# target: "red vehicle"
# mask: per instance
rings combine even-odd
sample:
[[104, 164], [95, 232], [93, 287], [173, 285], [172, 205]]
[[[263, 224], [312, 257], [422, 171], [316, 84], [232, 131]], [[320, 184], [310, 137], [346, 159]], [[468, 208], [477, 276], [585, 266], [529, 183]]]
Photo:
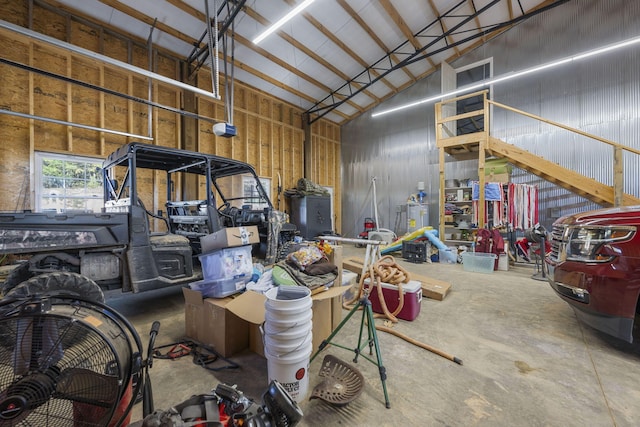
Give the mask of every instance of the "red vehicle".
[[640, 206], [633, 207], [607, 208], [563, 217], [554, 222], [551, 240], [552, 252], [544, 259], [548, 270], [548, 281], [556, 293], [572, 307], [580, 320], [596, 329], [629, 342], [633, 341], [634, 320], [640, 313], [639, 301], [640, 289], [640, 233], [637, 232], [640, 225]]

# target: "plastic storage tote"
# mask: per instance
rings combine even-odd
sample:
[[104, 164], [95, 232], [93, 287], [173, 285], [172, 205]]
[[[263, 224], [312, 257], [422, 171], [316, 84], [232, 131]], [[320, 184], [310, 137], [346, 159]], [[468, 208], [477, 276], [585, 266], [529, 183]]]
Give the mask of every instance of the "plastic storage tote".
[[485, 273], [491, 273], [494, 271], [495, 263], [497, 256], [492, 253], [470, 252], [462, 252], [462, 261], [465, 272], [466, 271]]

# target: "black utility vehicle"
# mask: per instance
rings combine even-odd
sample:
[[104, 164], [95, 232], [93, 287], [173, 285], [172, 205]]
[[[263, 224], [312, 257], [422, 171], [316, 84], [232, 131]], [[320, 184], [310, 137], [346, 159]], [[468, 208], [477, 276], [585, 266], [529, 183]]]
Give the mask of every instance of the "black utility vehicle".
[[[0, 213], [0, 254], [15, 254], [28, 259], [9, 274], [2, 288], [3, 294], [23, 294], [37, 291], [87, 293], [102, 293], [102, 289], [121, 289], [126, 292], [138, 292], [187, 283], [202, 278], [197, 255], [201, 253], [200, 238], [226, 227], [257, 226], [261, 241], [252, 248], [252, 255], [266, 264], [276, 262], [284, 246], [293, 239], [295, 227], [287, 221], [286, 214], [275, 210], [253, 167], [247, 163], [218, 156], [135, 142], [126, 144], [108, 156], [103, 164], [104, 192], [104, 207], [100, 213], [70, 212], [30, 212]], [[153, 213], [144, 207], [140, 192], [141, 182], [146, 182], [145, 188], [155, 188], [158, 194], [146, 195], [145, 200], [157, 198], [166, 208]], [[206, 198], [191, 199], [193, 194], [206, 194]]]

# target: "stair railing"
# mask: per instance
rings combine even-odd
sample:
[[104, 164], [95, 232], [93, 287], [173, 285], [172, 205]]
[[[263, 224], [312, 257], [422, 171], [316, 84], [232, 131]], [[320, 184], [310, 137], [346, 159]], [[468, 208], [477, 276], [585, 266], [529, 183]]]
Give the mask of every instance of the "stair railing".
[[613, 147], [613, 177], [614, 199], [614, 206], [622, 206], [624, 194], [624, 164], [623, 157], [625, 152], [633, 153], [640, 156], [640, 150], [585, 132], [579, 129], [568, 126], [527, 112], [514, 108], [498, 102], [487, 99], [486, 103], [542, 122], [603, 143]]
[[[624, 202], [624, 154], [629, 152], [640, 156], [640, 150], [630, 147], [536, 115], [515, 108], [492, 100], [488, 99], [488, 89], [441, 101], [435, 105], [436, 125], [435, 134], [440, 157], [440, 205], [444, 206], [445, 201], [444, 180], [444, 171], [445, 149], [449, 147], [478, 143], [479, 204], [479, 226], [484, 227], [484, 208], [485, 150], [487, 150], [490, 139], [490, 117], [491, 107], [501, 108], [568, 131], [606, 144], [613, 148], [613, 176], [614, 206], [622, 206]], [[484, 129], [477, 132], [460, 135], [456, 135], [456, 121], [467, 118], [471, 118], [483, 116]], [[457, 102], [469, 98], [479, 96], [483, 96], [483, 108], [459, 114], [455, 114]], [[441, 209], [440, 228], [440, 234], [444, 233], [444, 209]], [[444, 118], [443, 113], [450, 113]]]

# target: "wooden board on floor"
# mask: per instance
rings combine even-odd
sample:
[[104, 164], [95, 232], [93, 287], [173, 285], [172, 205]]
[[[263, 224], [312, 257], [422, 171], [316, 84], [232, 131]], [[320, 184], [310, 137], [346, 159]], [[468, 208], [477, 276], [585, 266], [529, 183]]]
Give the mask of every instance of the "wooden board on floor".
[[[435, 300], [442, 301], [450, 291], [452, 286], [449, 282], [414, 273], [410, 273], [411, 280], [418, 280], [421, 284], [423, 296]], [[364, 260], [358, 257], [350, 257], [343, 259], [342, 268], [355, 272], [359, 275], [362, 271]]]

